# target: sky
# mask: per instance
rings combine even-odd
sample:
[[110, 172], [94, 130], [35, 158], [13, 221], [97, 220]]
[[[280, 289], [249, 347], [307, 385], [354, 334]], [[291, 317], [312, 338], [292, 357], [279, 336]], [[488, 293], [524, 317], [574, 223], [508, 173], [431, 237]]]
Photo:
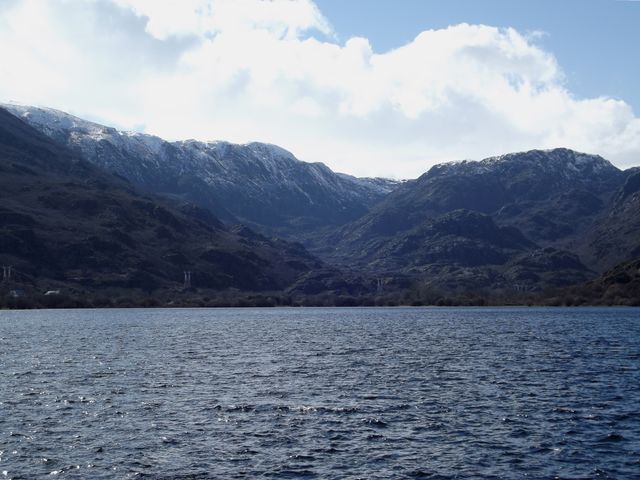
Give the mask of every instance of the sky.
[[640, 54], [640, 1], [626, 0], [161, 0], [0, 0], [0, 101], [52, 107], [117, 128], [154, 134], [169, 140], [186, 139], [271, 142], [292, 151], [301, 160], [323, 162], [335, 170], [356, 175], [413, 178], [443, 161], [473, 159], [536, 148], [566, 147], [603, 156], [621, 168], [640, 165]]

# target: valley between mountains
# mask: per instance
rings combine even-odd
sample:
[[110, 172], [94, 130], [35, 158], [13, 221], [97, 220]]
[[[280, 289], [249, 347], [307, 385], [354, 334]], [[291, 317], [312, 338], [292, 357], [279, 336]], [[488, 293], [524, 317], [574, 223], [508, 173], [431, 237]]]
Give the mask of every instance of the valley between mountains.
[[266, 305], [507, 304], [639, 304], [640, 295], [640, 168], [621, 170], [603, 158], [562, 148], [513, 153], [478, 161], [464, 161], [435, 165], [417, 179], [402, 181], [379, 178], [361, 178], [334, 172], [322, 163], [305, 163], [278, 146], [256, 143], [237, 145], [225, 142], [168, 141], [149, 135], [120, 131], [52, 109], [9, 104], [0, 111], [0, 263], [13, 269], [4, 272], [1, 293], [5, 306]]

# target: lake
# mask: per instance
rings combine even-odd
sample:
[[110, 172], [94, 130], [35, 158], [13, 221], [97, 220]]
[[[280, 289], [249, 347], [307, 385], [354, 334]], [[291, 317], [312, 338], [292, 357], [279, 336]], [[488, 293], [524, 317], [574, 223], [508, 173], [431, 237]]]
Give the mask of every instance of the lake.
[[33, 478], [50, 475], [68, 478], [325, 478], [329, 479], [450, 478], [640, 478], [640, 309], [437, 308], [292, 308], [288, 309], [187, 309], [0, 311], [0, 478]]

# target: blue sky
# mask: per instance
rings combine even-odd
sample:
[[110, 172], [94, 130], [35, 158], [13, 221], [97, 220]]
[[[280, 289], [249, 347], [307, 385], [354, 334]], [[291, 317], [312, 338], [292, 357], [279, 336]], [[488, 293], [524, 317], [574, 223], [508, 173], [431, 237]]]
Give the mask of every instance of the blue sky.
[[598, 0], [398, 0], [391, 1], [373, 0], [316, 0], [317, 5], [329, 19], [338, 37], [344, 39], [354, 36], [364, 36], [370, 40], [374, 49], [381, 52], [403, 46], [425, 29], [438, 29], [461, 23], [483, 24], [502, 27], [512, 27], [524, 33], [540, 31], [546, 33], [536, 41], [554, 54], [565, 72], [569, 88], [577, 95], [583, 97], [607, 95], [623, 99], [632, 105], [636, 114], [640, 114], [640, 1]]
[[640, 1], [590, 0], [197, 0], [164, 1], [154, 0], [1, 0], [0, 11], [0, 100], [51, 107], [111, 126], [153, 134], [171, 140], [191, 138], [237, 142], [261, 141], [281, 145], [304, 161], [323, 162], [335, 170], [362, 176], [416, 177], [438, 162], [473, 159], [536, 148], [564, 147], [601, 155], [622, 168], [640, 165], [640, 92], [636, 85], [640, 74]]

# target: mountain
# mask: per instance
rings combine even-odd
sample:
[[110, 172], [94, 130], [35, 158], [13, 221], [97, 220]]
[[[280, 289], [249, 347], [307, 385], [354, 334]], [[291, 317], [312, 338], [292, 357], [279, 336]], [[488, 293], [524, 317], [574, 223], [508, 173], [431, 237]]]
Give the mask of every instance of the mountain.
[[518, 226], [531, 240], [556, 241], [576, 233], [582, 220], [602, 209], [613, 192], [624, 180], [624, 173], [599, 156], [585, 155], [564, 148], [547, 151], [537, 150], [489, 158], [478, 162], [468, 161], [447, 163], [434, 166], [426, 173], [414, 181], [405, 182], [369, 213], [349, 227], [351, 238], [379, 235], [385, 236], [411, 228], [425, 219], [458, 209], [472, 210], [494, 216], [500, 223]]
[[243, 227], [228, 228], [208, 211], [191, 204], [141, 194], [127, 181], [101, 169], [43, 135], [5, 110], [0, 108], [0, 263], [12, 266], [14, 287], [39, 291], [61, 288], [65, 291], [87, 296], [108, 292], [112, 294], [154, 294], [166, 299], [182, 291], [184, 271], [191, 271], [192, 286], [213, 296], [222, 291], [249, 292], [283, 292], [289, 289], [304, 290], [306, 278], [324, 271], [324, 281], [305, 288], [316, 294], [328, 284], [348, 288], [338, 272], [325, 265], [310, 254], [299, 244], [268, 238]]
[[[401, 185], [361, 218], [342, 228], [327, 241], [334, 246], [331, 255], [336, 262], [356, 264], [365, 269], [380, 269], [416, 274], [425, 282], [475, 288], [541, 288], [577, 283], [593, 277], [602, 265], [583, 254], [585, 239], [603, 215], [608, 215], [618, 191], [624, 184], [627, 175], [602, 158], [565, 149], [537, 150], [494, 157], [479, 161], [452, 162], [435, 166], [419, 178]], [[638, 241], [640, 232], [636, 226], [628, 229], [629, 242]], [[605, 247], [602, 256], [613, 256], [613, 251]], [[617, 225], [623, 225], [627, 220], [618, 220]], [[610, 264], [614, 259], [610, 258], [603, 263]]]
[[208, 209], [223, 220], [230, 223], [243, 223], [269, 233], [277, 233], [294, 238], [312, 242], [315, 230], [339, 226], [359, 218], [396, 186], [398, 182], [377, 178], [361, 178], [335, 173], [322, 163], [307, 163], [299, 160], [291, 153], [277, 146], [260, 143], [238, 145], [225, 142], [202, 142], [193, 140], [168, 142], [154, 136], [122, 131], [87, 121], [53, 109], [7, 104], [5, 108], [54, 140], [67, 146], [104, 170], [116, 173], [148, 192], [173, 195]]
[[[148, 256], [141, 248], [153, 235], [140, 226], [139, 238], [124, 250], [141, 265], [155, 265], [152, 275], [157, 285], [179, 284], [183, 269], [195, 271], [206, 288], [235, 288], [240, 290], [279, 291], [307, 297], [327, 293], [349, 296], [376, 293], [391, 302], [444, 300], [441, 294], [474, 302], [487, 293], [494, 299], [519, 298], [594, 281], [611, 268], [640, 257], [640, 169], [620, 170], [601, 157], [561, 148], [514, 153], [480, 160], [438, 164], [417, 179], [400, 183], [382, 179], [363, 179], [335, 173], [323, 165], [300, 162], [292, 154], [274, 145], [187, 141], [168, 142], [153, 136], [119, 131], [53, 110], [11, 105], [11, 111], [48, 136], [50, 148], [62, 149], [67, 157], [77, 155], [74, 164], [94, 169], [90, 177], [108, 178], [108, 193], [125, 191], [137, 197], [121, 207], [136, 218], [155, 216], [148, 211], [160, 212], [157, 222], [186, 222], [183, 227], [152, 247]], [[21, 200], [0, 211], [0, 218], [19, 224], [22, 205], [32, 206], [31, 220], [41, 208], [58, 210], [45, 214], [61, 218], [84, 205], [86, 220], [98, 230], [85, 228], [81, 243], [69, 236], [72, 252], [80, 252], [85, 264], [94, 257], [94, 267], [104, 264], [113, 271], [133, 271], [117, 249], [126, 247], [132, 223], [124, 216], [103, 213], [110, 200], [93, 191], [81, 196], [76, 187], [81, 177], [67, 182], [73, 201], [59, 200], [70, 193], [19, 195], [11, 178], [5, 175], [6, 190]], [[56, 278], [68, 278], [67, 251], [41, 257], [57, 259]], [[307, 252], [302, 245], [270, 238], [275, 232], [303, 241], [322, 261]], [[202, 223], [214, 231], [215, 247], [207, 246], [201, 235]], [[156, 237], [167, 236], [168, 225], [153, 224]], [[47, 226], [34, 233], [45, 239]], [[155, 196], [144, 197], [134, 189], [139, 188]], [[17, 166], [24, 172], [35, 167], [26, 164]], [[241, 221], [249, 227], [227, 227]], [[139, 200], [159, 207], [141, 206]], [[39, 183], [45, 173], [36, 172]], [[35, 243], [29, 251], [39, 252]], [[345, 297], [344, 304], [355, 301]]]

